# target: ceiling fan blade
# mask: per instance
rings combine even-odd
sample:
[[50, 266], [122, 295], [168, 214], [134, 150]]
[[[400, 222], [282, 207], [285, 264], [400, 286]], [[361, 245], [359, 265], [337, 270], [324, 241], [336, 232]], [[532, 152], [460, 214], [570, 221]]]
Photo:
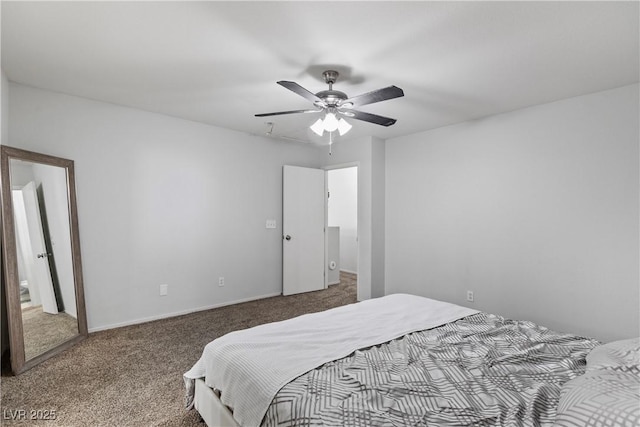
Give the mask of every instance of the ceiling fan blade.
[[321, 109], [319, 110], [295, 110], [289, 111], [275, 112], [269, 113], [255, 114], [255, 117], [265, 117], [269, 116], [282, 115], [300, 113], [315, 113], [320, 112], [323, 110]]
[[314, 94], [296, 83], [291, 81], [279, 81], [276, 83], [288, 89], [310, 101], [316, 105], [325, 105], [324, 101]]
[[388, 87], [376, 90], [344, 100], [341, 105], [349, 109], [348, 104], [351, 104], [352, 107], [356, 107], [369, 104], [404, 96], [404, 93], [402, 89], [392, 85]]
[[388, 127], [396, 123], [396, 119], [386, 117], [369, 113], [364, 112], [355, 110], [348, 110], [345, 115], [352, 118], [376, 124]]

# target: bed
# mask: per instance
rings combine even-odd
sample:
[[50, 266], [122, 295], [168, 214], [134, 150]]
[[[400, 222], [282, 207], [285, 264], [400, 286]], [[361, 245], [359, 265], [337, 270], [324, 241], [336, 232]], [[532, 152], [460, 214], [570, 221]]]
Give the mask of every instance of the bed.
[[[230, 333], [211, 342], [204, 348], [202, 356], [184, 376], [187, 392], [187, 407], [196, 409], [208, 426], [296, 426], [300, 425], [373, 426], [446, 426], [461, 425], [494, 426], [596, 425], [583, 422], [595, 413], [590, 396], [586, 398], [587, 410], [574, 396], [583, 394], [581, 381], [588, 373], [587, 358], [603, 345], [590, 338], [556, 332], [527, 321], [516, 321], [453, 304], [406, 294], [395, 294]], [[617, 421], [610, 425], [635, 426], [640, 420], [640, 412], [637, 408], [640, 379], [636, 357], [640, 354], [638, 340], [630, 340], [611, 354], [623, 354], [629, 375], [619, 388], [627, 401], [613, 415], [608, 409], [611, 405], [604, 402], [600, 417], [614, 417]], [[603, 357], [613, 365], [620, 366], [620, 359]], [[595, 379], [586, 383], [587, 390], [593, 388]], [[590, 370], [592, 375], [603, 368], [599, 366]], [[620, 377], [611, 381], [621, 385]]]

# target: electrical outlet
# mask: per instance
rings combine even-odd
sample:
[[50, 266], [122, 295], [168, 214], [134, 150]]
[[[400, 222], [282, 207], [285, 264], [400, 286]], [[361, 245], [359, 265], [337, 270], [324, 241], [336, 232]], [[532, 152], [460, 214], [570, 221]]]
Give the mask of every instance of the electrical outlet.
[[467, 301], [472, 302], [474, 301], [474, 295], [473, 291], [468, 290], [467, 292], [467, 296], [466, 297]]
[[160, 287], [160, 296], [166, 296], [168, 293], [168, 285], [166, 284], [161, 284]]
[[218, 287], [219, 286], [221, 287], [225, 286], [225, 282], [224, 277], [219, 277]]
[[275, 229], [277, 224], [276, 220], [272, 219], [270, 220], [266, 220], [266, 228], [269, 229]]

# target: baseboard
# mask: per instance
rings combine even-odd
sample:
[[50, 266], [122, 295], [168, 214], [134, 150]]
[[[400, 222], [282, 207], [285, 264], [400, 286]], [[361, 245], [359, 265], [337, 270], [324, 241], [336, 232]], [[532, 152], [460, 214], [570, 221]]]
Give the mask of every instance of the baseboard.
[[343, 272], [352, 274], [357, 275], [357, 272], [352, 271], [344, 269], [340, 269], [340, 272]]
[[273, 293], [264, 295], [236, 300], [228, 302], [220, 303], [187, 310], [143, 318], [133, 320], [109, 325], [92, 328], [88, 328], [88, 332], [90, 333], [117, 328], [139, 324], [174, 317], [217, 308], [251, 301], [283, 295], [280, 293]]
[[329, 282], [328, 284], [329, 286], [339, 284], [340, 282], [339, 280], [334, 282]]

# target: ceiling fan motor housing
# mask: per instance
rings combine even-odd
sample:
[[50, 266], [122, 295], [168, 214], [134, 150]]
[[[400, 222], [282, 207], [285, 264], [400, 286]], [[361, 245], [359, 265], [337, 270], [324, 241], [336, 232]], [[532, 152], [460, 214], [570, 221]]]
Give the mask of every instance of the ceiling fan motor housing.
[[328, 107], [334, 107], [338, 106], [338, 103], [347, 99], [347, 95], [341, 91], [329, 90], [325, 91], [321, 91], [317, 93], [316, 92], [316, 96], [324, 101]]
[[[327, 107], [334, 107], [338, 106], [340, 102], [345, 100], [349, 97], [343, 92], [334, 90], [333, 91], [332, 86], [336, 81], [339, 75], [338, 71], [331, 70], [327, 70], [322, 73], [325, 81], [329, 86], [328, 90], [318, 92], [316, 95], [319, 98], [325, 103]], [[322, 106], [320, 103], [316, 103], [317, 106]]]

